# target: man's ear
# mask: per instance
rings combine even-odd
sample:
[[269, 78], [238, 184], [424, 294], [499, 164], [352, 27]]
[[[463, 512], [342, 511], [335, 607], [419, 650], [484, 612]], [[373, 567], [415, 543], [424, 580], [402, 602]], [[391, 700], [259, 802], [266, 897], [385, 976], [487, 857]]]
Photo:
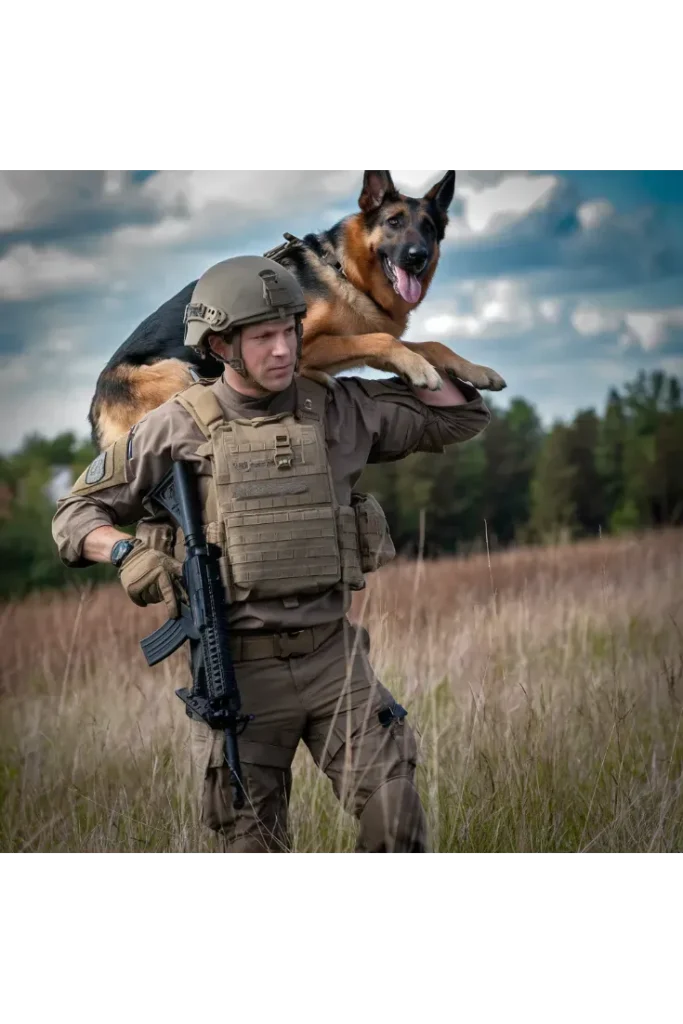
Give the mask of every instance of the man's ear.
[[223, 361], [230, 357], [231, 350], [229, 345], [224, 336], [214, 333], [210, 333], [207, 337], [207, 344], [210, 352], [218, 358]]

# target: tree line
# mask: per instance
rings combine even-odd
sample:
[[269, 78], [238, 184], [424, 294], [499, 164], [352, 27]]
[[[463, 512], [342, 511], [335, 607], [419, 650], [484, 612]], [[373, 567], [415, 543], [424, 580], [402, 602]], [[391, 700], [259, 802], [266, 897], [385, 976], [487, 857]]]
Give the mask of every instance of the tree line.
[[[410, 556], [421, 549], [427, 557], [521, 544], [544, 543], [683, 523], [683, 410], [680, 381], [661, 372], [642, 373], [620, 390], [611, 388], [601, 415], [592, 409], [579, 410], [570, 422], [557, 422], [545, 430], [533, 405], [521, 398], [513, 399], [505, 410], [486, 398], [493, 417], [484, 433], [466, 444], [451, 446], [440, 456], [417, 453], [400, 462], [367, 466], [357, 486], [374, 494], [385, 509], [397, 551]], [[27, 437], [19, 451], [0, 458], [0, 598], [19, 596], [33, 589], [115, 578], [112, 567], [98, 566], [75, 573], [61, 564], [56, 554], [50, 527], [55, 498], [49, 487], [61, 470], [75, 479], [96, 454], [92, 446], [68, 431], [51, 440], [35, 434]]]

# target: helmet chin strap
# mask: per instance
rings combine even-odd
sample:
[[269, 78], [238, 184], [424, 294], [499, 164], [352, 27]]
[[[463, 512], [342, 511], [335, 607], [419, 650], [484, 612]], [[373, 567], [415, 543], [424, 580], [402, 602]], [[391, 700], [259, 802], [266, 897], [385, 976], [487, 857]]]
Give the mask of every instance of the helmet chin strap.
[[299, 370], [302, 355], [303, 335], [303, 325], [301, 317], [297, 316], [295, 319], [295, 325], [297, 341], [297, 349], [296, 360], [294, 370], [296, 374]]
[[226, 365], [228, 365], [239, 375], [246, 381], [250, 381], [257, 384], [251, 377], [246, 368], [242, 357], [241, 344], [241, 332], [238, 327], [232, 334], [229, 341], [226, 338], [226, 342], [232, 346], [232, 358], [225, 360]]

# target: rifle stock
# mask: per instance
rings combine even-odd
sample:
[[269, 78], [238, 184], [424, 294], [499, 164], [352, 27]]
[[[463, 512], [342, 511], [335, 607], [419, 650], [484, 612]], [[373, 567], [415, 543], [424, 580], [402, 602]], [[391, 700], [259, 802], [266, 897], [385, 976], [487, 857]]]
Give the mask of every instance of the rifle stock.
[[179, 619], [171, 619], [140, 642], [148, 664], [153, 665], [165, 659], [189, 639], [200, 644], [202, 665], [193, 682], [193, 690], [181, 688], [175, 692], [192, 712], [206, 722], [211, 728], [223, 730], [225, 734], [225, 759], [229, 768], [233, 803], [236, 810], [244, 806], [244, 788], [238, 750], [237, 738], [252, 717], [241, 714], [241, 701], [230, 651], [225, 596], [219, 569], [220, 550], [205, 541], [200, 511], [196, 477], [190, 465], [184, 462], [174, 462], [172, 470], [149, 496], [170, 514], [183, 531], [187, 553], [182, 573], [189, 604], [181, 603]]

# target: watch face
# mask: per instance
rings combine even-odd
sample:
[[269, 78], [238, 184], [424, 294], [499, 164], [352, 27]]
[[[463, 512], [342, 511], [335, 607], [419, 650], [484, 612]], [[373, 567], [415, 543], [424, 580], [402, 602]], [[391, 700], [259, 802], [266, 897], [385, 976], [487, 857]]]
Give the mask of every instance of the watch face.
[[122, 561], [134, 546], [132, 541], [120, 540], [113, 546], [110, 557], [111, 562], [114, 566], [119, 567]]

